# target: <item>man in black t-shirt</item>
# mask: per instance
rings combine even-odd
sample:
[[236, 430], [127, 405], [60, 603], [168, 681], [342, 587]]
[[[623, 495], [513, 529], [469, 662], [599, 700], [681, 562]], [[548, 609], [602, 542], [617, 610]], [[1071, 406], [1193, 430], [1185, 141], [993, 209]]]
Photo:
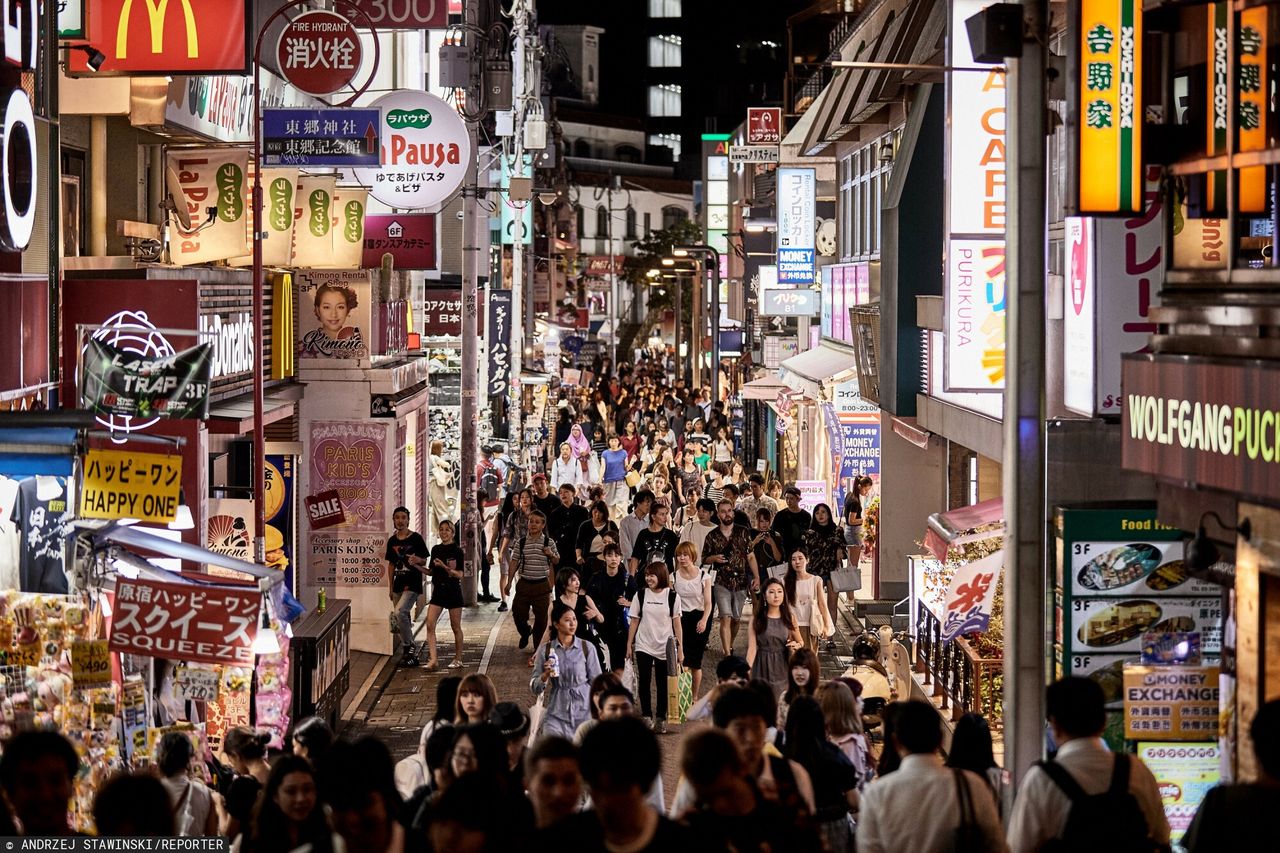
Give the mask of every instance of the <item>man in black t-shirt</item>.
[[787, 507], [778, 511], [773, 522], [772, 529], [782, 537], [785, 555], [789, 555], [793, 549], [803, 545], [805, 532], [809, 529], [812, 522], [811, 514], [800, 507], [801, 491], [792, 485], [783, 491]]
[[664, 503], [655, 503], [649, 512], [649, 526], [637, 534], [629, 565], [631, 573], [641, 578], [644, 570], [650, 563], [660, 561], [665, 562], [669, 573], [675, 573], [675, 550], [680, 541], [678, 535], [667, 527], [671, 508]]
[[414, 639], [412, 612], [424, 589], [423, 578], [427, 570], [429, 550], [420, 534], [409, 529], [410, 514], [408, 509], [402, 506], [393, 510], [393, 523], [396, 530], [388, 540], [384, 557], [387, 569], [392, 578], [391, 599], [396, 606], [395, 619], [403, 647], [402, 665], [417, 666], [418, 660]]
[[562, 506], [557, 495], [551, 492], [548, 488], [546, 474], [538, 473], [532, 476], [533, 504], [534, 508], [542, 511], [550, 519], [551, 515]]
[[576, 538], [583, 523], [590, 520], [590, 510], [576, 501], [576, 489], [573, 484], [565, 483], [560, 486], [556, 506], [548, 515], [547, 532], [555, 542], [560, 556], [557, 569], [575, 567], [576, 563], [575, 554]]

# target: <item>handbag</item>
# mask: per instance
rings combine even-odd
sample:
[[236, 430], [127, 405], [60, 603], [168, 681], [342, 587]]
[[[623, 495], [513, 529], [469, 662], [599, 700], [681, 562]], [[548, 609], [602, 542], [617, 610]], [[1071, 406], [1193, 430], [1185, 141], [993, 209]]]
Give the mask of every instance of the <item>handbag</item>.
[[983, 831], [976, 820], [969, 787], [965, 780], [963, 770], [953, 769], [952, 773], [956, 784], [960, 816], [960, 822], [954, 834], [952, 850], [956, 853], [977, 853], [990, 849], [985, 842]]
[[635, 488], [639, 486], [643, 478], [639, 471], [634, 470], [630, 470], [626, 473], [625, 480], [628, 487]]
[[785, 563], [780, 563], [767, 567], [766, 570], [769, 578], [775, 578], [780, 580], [784, 580], [789, 566]]
[[860, 571], [852, 568], [834, 570], [830, 575], [831, 584], [833, 589], [837, 592], [853, 592], [861, 589], [861, 576]]

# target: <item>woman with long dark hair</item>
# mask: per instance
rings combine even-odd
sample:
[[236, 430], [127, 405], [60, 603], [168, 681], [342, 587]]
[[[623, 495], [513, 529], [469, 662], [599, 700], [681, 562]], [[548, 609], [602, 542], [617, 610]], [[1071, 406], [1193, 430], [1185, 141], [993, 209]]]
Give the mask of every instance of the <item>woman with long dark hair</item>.
[[[808, 570], [819, 578], [826, 589], [827, 612], [833, 617], [837, 612], [838, 596], [831, 582], [831, 573], [842, 567], [845, 552], [844, 535], [827, 503], [819, 503], [814, 507], [810, 527], [804, 534], [803, 543], [808, 555]], [[828, 649], [834, 649], [834, 640], [828, 640]]]
[[958, 720], [954, 729], [946, 762], [948, 767], [970, 771], [986, 781], [992, 792], [998, 809], [1002, 815], [1005, 786], [1005, 771], [995, 762], [992, 736], [988, 723], [981, 715], [971, 712], [965, 714]]
[[789, 564], [784, 580], [788, 603], [793, 609], [802, 638], [807, 648], [817, 652], [820, 638], [834, 635], [835, 625], [832, 611], [828, 610], [828, 601], [824, 591], [824, 580], [810, 571], [807, 551], [802, 547], [793, 549], [789, 557]]
[[803, 766], [811, 778], [815, 799], [814, 822], [825, 840], [827, 850], [843, 853], [854, 849], [850, 813], [857, 810], [859, 800], [857, 771], [847, 757], [828, 740], [822, 711], [816, 700], [809, 696], [801, 696], [793, 702], [787, 715], [785, 752], [787, 757]]
[[778, 706], [777, 725], [781, 728], [785, 727], [790, 707], [797, 699], [805, 696], [814, 697], [820, 678], [820, 668], [817, 656], [810, 648], [802, 648], [793, 652], [789, 660], [788, 687], [779, 697]]
[[249, 829], [242, 838], [240, 850], [258, 853], [275, 853], [294, 850], [305, 845], [317, 853], [334, 849], [332, 833], [317, 794], [316, 780], [310, 761], [299, 756], [287, 755], [280, 757], [272, 768], [263, 793], [255, 808]]
[[789, 654], [802, 646], [799, 630], [786, 599], [784, 583], [776, 578], [768, 578], [757, 602], [749, 636], [746, 660], [754, 678], [770, 683], [775, 696], [782, 694], [788, 687]]
[[604, 568], [603, 551], [608, 544], [621, 542], [617, 524], [610, 519], [608, 505], [602, 501], [598, 501], [590, 506], [590, 519], [582, 523], [577, 533], [575, 543], [576, 559], [581, 575], [589, 579]]

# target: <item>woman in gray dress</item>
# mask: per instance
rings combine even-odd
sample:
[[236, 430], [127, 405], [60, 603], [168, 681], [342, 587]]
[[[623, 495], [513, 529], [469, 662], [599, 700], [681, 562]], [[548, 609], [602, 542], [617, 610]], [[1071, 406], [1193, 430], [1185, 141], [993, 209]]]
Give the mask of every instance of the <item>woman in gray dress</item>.
[[802, 647], [802, 640], [798, 626], [786, 600], [785, 587], [781, 579], [771, 577], [765, 585], [760, 598], [757, 602], [749, 639], [746, 659], [753, 677], [770, 683], [778, 696], [788, 688], [788, 662], [791, 652]]
[[530, 686], [534, 696], [541, 696], [545, 691], [544, 714], [539, 734], [556, 735], [572, 739], [579, 725], [591, 718], [590, 685], [601, 672], [599, 659], [593, 643], [576, 636], [578, 620], [575, 610], [558, 601], [552, 606], [552, 626], [554, 637], [539, 647]]

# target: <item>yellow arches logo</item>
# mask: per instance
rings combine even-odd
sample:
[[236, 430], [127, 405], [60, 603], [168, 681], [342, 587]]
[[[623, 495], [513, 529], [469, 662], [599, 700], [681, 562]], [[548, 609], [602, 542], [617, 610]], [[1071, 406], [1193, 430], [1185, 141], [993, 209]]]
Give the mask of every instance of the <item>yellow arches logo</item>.
[[[163, 52], [164, 30], [167, 10], [170, 0], [143, 0], [147, 8], [152, 54], [159, 54]], [[191, 4], [191, 0], [178, 0], [183, 8], [187, 45], [187, 58], [194, 59], [199, 57], [198, 36], [194, 13]], [[121, 11], [117, 34], [116, 55], [119, 60], [127, 58], [128, 33], [133, 0], [124, 0]]]

